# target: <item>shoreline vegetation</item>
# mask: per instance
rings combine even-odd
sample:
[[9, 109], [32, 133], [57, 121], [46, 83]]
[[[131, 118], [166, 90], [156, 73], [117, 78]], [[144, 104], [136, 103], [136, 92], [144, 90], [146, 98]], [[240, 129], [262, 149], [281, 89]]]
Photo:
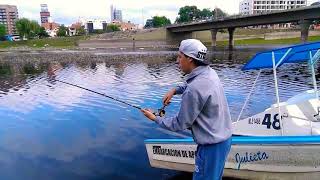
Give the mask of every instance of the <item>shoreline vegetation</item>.
[[[23, 41], [10, 42], [6, 41], [0, 41], [0, 50], [21, 49], [35, 49], [39, 50], [42, 49], [46, 50], [51, 49], [64, 49], [87, 48], [94, 48], [98, 46], [96, 42], [100, 42], [100, 47], [111, 48], [115, 48], [130, 47], [133, 42], [133, 37], [135, 40], [135, 45], [138, 47], [146, 47], [153, 44], [152, 42], [165, 42], [165, 28], [159, 28], [157, 29], [147, 29], [139, 31], [129, 32], [117, 32], [84, 36], [60, 37], [52, 38], [34, 39]], [[271, 29], [240, 29], [235, 31], [235, 46], [256, 45], [280, 45], [285, 44], [287, 45], [300, 43], [299, 31]], [[192, 37], [199, 39], [204, 42], [207, 46], [211, 46], [210, 33], [209, 31], [194, 32]], [[218, 33], [217, 46], [219, 47], [228, 46], [228, 35], [225, 31], [221, 33]], [[308, 42], [320, 41], [320, 31], [314, 31], [309, 34]], [[162, 48], [166, 46], [158, 46]]]
[[40, 49], [53, 47], [56, 48], [73, 48], [77, 46], [80, 39], [81, 40], [85, 40], [89, 38], [88, 36], [75, 36], [73, 37], [62, 37], [50, 38], [36, 39], [24, 40], [12, 42], [6, 41], [0, 41], [0, 49], [3, 48], [22, 48], [24, 47], [29, 48]]

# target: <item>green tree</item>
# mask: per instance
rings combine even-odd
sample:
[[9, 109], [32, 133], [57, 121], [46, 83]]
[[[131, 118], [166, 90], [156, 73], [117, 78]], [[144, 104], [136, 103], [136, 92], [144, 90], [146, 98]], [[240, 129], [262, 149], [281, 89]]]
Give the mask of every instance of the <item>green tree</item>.
[[23, 19], [18, 19], [20, 20], [16, 21], [16, 28], [19, 34], [22, 38], [23, 39], [28, 38], [30, 34], [31, 31], [30, 22], [27, 18], [21, 18]]
[[59, 31], [58, 29], [57, 36], [59, 37], [63, 37], [67, 36], [67, 29], [63, 24], [59, 26]]
[[181, 23], [186, 22], [190, 22], [197, 18], [198, 16], [199, 18], [200, 10], [196, 7], [198, 6], [184, 6], [179, 9], [178, 18], [177, 16], [176, 22]]
[[41, 27], [38, 23], [38, 22], [34, 20], [30, 21], [30, 20], [26, 18], [23, 18], [16, 21], [16, 27], [19, 34], [23, 39], [29, 38], [33, 38], [37, 36], [39, 36], [40, 31]]
[[38, 23], [38, 22], [33, 20], [31, 21], [30, 22], [30, 31], [29, 38], [35, 38], [33, 37], [39, 36], [40, 31], [41, 27]]
[[168, 25], [172, 24], [171, 23], [170, 19], [166, 18], [168, 17], [162, 16], [155, 16], [152, 18], [153, 26], [154, 27], [162, 27]]
[[49, 37], [49, 35], [46, 31], [44, 27], [40, 27], [39, 33], [38, 34], [39, 38], [44, 38]]
[[197, 6], [184, 6], [179, 9], [178, 18], [177, 16], [176, 21], [177, 23], [190, 22], [196, 20], [207, 19], [211, 18], [213, 16], [213, 12], [209, 9], [208, 8], [204, 8], [203, 10], [198, 9]]
[[86, 29], [85, 31], [84, 27], [80, 26], [82, 27], [80, 27], [76, 29], [77, 35], [85, 35], [86, 33]]
[[205, 8], [201, 11], [200, 12], [200, 16], [199, 14], [200, 18], [201, 19], [205, 19], [212, 18], [213, 14], [213, 13], [210, 9], [206, 8]]
[[0, 24], [0, 38], [1, 38], [6, 35], [6, 26], [2, 24]]
[[224, 11], [219, 8], [215, 8], [213, 12], [213, 19], [219, 19], [224, 18], [228, 16], [228, 14], [224, 12]]
[[114, 24], [109, 24], [111, 25], [107, 25], [107, 32], [121, 31], [120, 30], [120, 29], [118, 25]]

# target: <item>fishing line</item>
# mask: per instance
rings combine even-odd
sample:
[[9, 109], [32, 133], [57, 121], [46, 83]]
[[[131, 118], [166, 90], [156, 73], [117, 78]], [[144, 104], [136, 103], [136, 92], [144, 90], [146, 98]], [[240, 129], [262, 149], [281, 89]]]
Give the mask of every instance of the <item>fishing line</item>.
[[120, 100], [110, 96], [103, 93], [98, 92], [84, 87], [74, 84], [60, 80], [54, 79], [52, 80], [55, 81], [66, 84], [72, 86], [88, 91], [93, 93], [98, 94], [102, 96], [106, 97], [113, 100], [127, 105], [137, 109], [141, 110], [142, 108], [135, 105], [129, 103], [122, 100]]
[[[140, 107], [127, 102], [102, 93], [86, 88], [75, 84], [60, 80], [56, 79], [56, 75], [55, 73], [60, 69], [53, 69], [50, 71], [48, 71], [49, 80], [58, 82], [69, 85], [75, 87], [91, 92], [105, 97], [121, 103], [136, 109], [140, 110], [144, 109]], [[157, 110], [159, 111], [155, 112], [153, 110], [153, 113], [154, 115], [159, 116], [161, 117], [165, 115], [165, 109], [166, 105], [163, 105], [163, 107]]]
[[[50, 79], [51, 81], [55, 81], [66, 84], [72, 86], [88, 91], [105, 97], [113, 100], [119, 102], [136, 109], [141, 110], [142, 108], [138, 106], [131, 104], [127, 102], [110, 96], [103, 93], [98, 92], [81, 86], [67, 82], [60, 80], [54, 79]], [[162, 108], [158, 109], [158, 112], [153, 112], [154, 115], [159, 116], [161, 117], [165, 115], [165, 109], [166, 105], [165, 104]]]

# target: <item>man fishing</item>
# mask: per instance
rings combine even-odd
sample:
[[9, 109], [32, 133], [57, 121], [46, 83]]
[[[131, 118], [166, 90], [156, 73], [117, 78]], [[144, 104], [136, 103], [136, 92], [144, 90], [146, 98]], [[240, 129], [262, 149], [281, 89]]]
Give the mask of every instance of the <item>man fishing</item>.
[[232, 133], [231, 126], [231, 120], [227, 102], [222, 85], [216, 72], [210, 67], [205, 59], [207, 49], [199, 40], [193, 39], [182, 40], [180, 45], [177, 59], [181, 70], [188, 75], [186, 80], [186, 84], [174, 88], [165, 94], [163, 101], [164, 105], [168, 105], [172, 97], [177, 94], [182, 94], [181, 106], [177, 115], [173, 117], [161, 117], [157, 116], [149, 109], [142, 109], [143, 114], [149, 119], [155, 122], [161, 127], [173, 131], [181, 131], [190, 128], [192, 132], [194, 141], [198, 144], [195, 163], [195, 169], [193, 175], [193, 180], [206, 179], [214, 180], [222, 178], [224, 165], [231, 146], [231, 137]]

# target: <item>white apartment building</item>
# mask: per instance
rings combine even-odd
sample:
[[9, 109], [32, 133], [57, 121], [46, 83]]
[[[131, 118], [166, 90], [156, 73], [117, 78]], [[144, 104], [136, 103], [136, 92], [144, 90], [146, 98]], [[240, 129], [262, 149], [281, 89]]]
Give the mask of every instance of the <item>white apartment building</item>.
[[240, 14], [246, 15], [259, 14], [269, 13], [271, 12], [284, 10], [297, 8], [305, 6], [307, 6], [307, 0], [244, 0], [240, 2], [239, 7]]
[[107, 30], [107, 25], [106, 20], [96, 19], [89, 19], [91, 20], [87, 20], [85, 23], [85, 28], [87, 31], [87, 32], [91, 33], [95, 31], [96, 30]]

